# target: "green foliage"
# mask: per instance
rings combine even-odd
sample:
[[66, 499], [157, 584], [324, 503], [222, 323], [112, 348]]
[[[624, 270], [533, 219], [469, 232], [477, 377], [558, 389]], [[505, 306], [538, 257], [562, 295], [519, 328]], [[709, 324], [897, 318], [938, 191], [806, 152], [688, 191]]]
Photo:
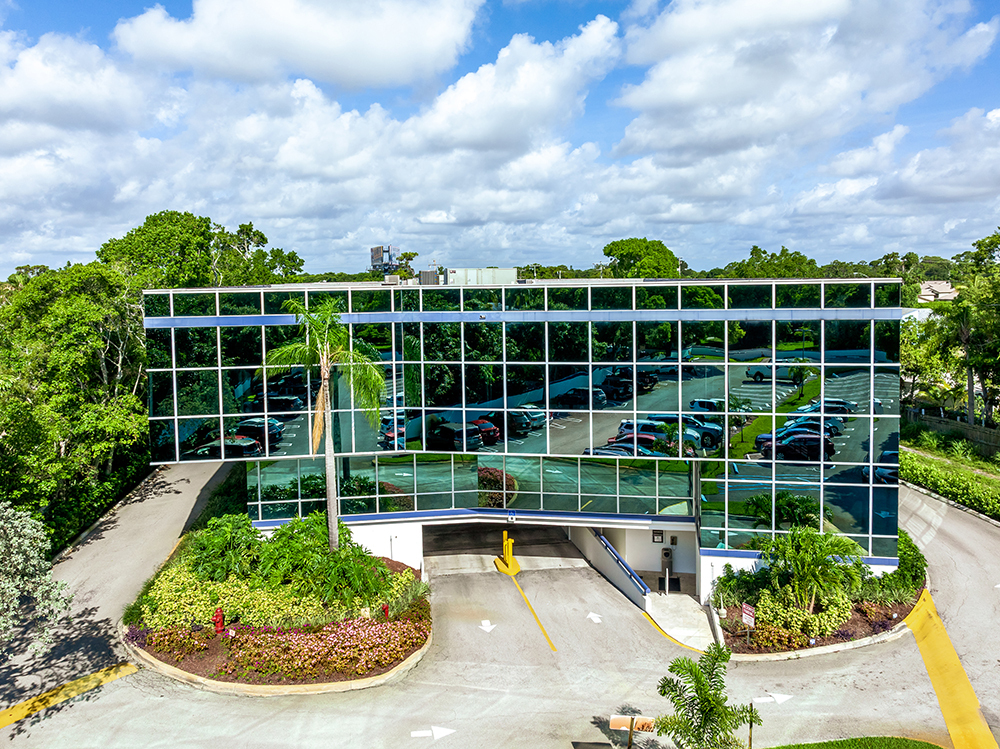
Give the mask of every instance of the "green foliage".
[[718, 277], [754, 279], [781, 278], [815, 278], [819, 276], [819, 270], [816, 261], [799, 252], [790, 250], [783, 245], [779, 253], [768, 253], [754, 244], [747, 259], [728, 263]]
[[194, 573], [202, 580], [222, 581], [232, 576], [248, 577], [253, 573], [260, 558], [263, 543], [259, 532], [252, 525], [247, 515], [243, 513], [238, 515], [227, 515], [209, 520], [205, 529], [192, 534], [186, 551]]
[[0, 501], [0, 559], [4, 560], [0, 568], [0, 643], [10, 640], [19, 621], [22, 598], [26, 597], [34, 603], [34, 620], [41, 625], [36, 631], [33, 648], [38, 649], [52, 643], [50, 627], [69, 607], [71, 599], [65, 583], [53, 581], [47, 555], [48, 541], [43, 524], [26, 512], [15, 508], [7, 502]]
[[324, 676], [361, 676], [374, 670], [392, 666], [425, 642], [430, 632], [429, 623], [417, 620], [383, 621], [362, 618], [345, 620], [316, 629], [288, 631], [237, 627], [234, 635], [227, 643], [230, 659], [222, 670], [224, 674], [240, 676], [274, 676], [277, 680], [288, 679], [318, 678]]
[[810, 613], [799, 607], [796, 595], [791, 586], [783, 586], [776, 593], [766, 590], [761, 593], [756, 608], [756, 617], [767, 624], [787, 630], [791, 633], [801, 633], [809, 637], [824, 637], [830, 635], [842, 624], [850, 618], [852, 607], [851, 601], [842, 590], [834, 590], [827, 594], [820, 596], [818, 600], [820, 611], [816, 613]]
[[153, 585], [158, 577], [159, 573], [156, 573], [148, 578], [144, 583], [137, 598], [126, 606], [122, 618], [123, 625], [140, 627], [143, 620], [143, 604], [146, 602]]
[[808, 645], [808, 637], [800, 632], [795, 632], [758, 620], [750, 635], [750, 643], [761, 649], [787, 650], [803, 648]]
[[334, 551], [330, 551], [326, 515], [317, 511], [306, 518], [294, 519], [276, 529], [262, 549], [258, 573], [269, 587], [286, 585], [297, 594], [314, 597], [328, 604], [335, 601], [356, 602], [367, 605], [377, 601], [390, 587], [390, 573], [382, 560], [371, 556], [363, 547], [354, 543], [346, 526], [340, 524], [340, 544]]
[[163, 656], [171, 657], [177, 662], [182, 661], [186, 656], [193, 655], [206, 651], [209, 646], [209, 642], [215, 635], [214, 630], [206, 629], [199, 631], [193, 631], [189, 628], [171, 628], [148, 633], [145, 647]]
[[937, 745], [921, 741], [896, 737], [863, 737], [816, 743], [788, 745], [782, 746], [776, 749], [937, 749]]
[[917, 589], [921, 588], [926, 580], [926, 572], [927, 564], [926, 559], [907, 532], [901, 528], [898, 531], [898, 540], [897, 551], [899, 562], [897, 570], [887, 576], [894, 576]]
[[671, 700], [674, 714], [658, 716], [655, 721], [657, 734], [669, 736], [678, 749], [736, 749], [744, 746], [742, 741], [735, 736], [735, 731], [745, 724], [762, 725], [760, 715], [752, 705], [729, 705], [725, 692], [726, 665], [731, 655], [730, 651], [714, 642], [696, 663], [687, 657], [674, 658], [669, 667], [669, 672], [679, 678], [664, 677], [658, 684], [658, 693]]
[[921, 486], [937, 494], [996, 519], [1000, 519], [1000, 480], [979, 474], [948, 462], [904, 451], [900, 455], [900, 479]]
[[280, 626], [317, 621], [327, 621], [331, 616], [317, 597], [296, 595], [288, 589], [262, 587], [254, 581], [235, 578], [221, 582], [200, 580], [188, 562], [180, 562], [169, 567], [157, 578], [149, 592], [142, 600], [142, 621], [148, 627], [155, 629], [185, 626], [195, 623], [207, 625], [217, 607], [222, 607], [228, 621], [238, 615], [242, 623], [260, 626]]
[[762, 557], [772, 574], [772, 584], [776, 589], [788, 585], [797, 605], [812, 614], [817, 598], [833, 598], [836, 591], [852, 591], [859, 586], [866, 566], [862, 560], [863, 550], [849, 538], [831, 533], [822, 533], [814, 528], [797, 526], [790, 529], [789, 534], [778, 534], [764, 546]]
[[71, 266], [55, 271], [39, 269], [17, 276], [0, 310], [0, 435], [0, 498], [29, 511], [45, 523], [53, 549], [62, 548], [148, 472], [146, 443], [147, 425], [141, 395], [143, 365], [145, 358], [138, 288], [132, 280], [98, 263]]
[[756, 604], [761, 593], [771, 585], [771, 572], [764, 566], [754, 572], [746, 570], [735, 570], [728, 562], [723, 568], [723, 574], [716, 578], [713, 590], [713, 605], [718, 609], [734, 607], [742, 603]]
[[680, 276], [678, 259], [660, 240], [649, 240], [645, 238], [631, 238], [614, 241], [604, 247], [603, 254], [611, 260], [609, 268], [615, 278], [676, 278]]

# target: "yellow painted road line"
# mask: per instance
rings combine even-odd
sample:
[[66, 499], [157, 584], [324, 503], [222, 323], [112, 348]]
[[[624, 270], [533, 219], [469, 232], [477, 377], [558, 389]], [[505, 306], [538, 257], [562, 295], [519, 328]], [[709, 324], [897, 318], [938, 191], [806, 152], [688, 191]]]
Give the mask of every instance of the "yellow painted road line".
[[941, 620], [929, 592], [925, 589], [905, 622], [913, 632], [953, 743], [956, 749], [998, 749], [998, 745], [983, 716], [979, 701]]
[[138, 671], [136, 666], [126, 661], [72, 681], [0, 712], [0, 728], [3, 728], [49, 707], [77, 696], [110, 682]]
[[681, 642], [666, 633], [652, 618], [648, 613], [643, 612], [643, 616], [647, 619], [658, 632], [673, 643], [679, 646], [700, 654], [704, 654], [704, 652]]
[[540, 629], [545, 637], [552, 651], [556, 651], [557, 650], [552, 642], [525, 594], [515, 578], [511, 576], [512, 580], [517, 587]]

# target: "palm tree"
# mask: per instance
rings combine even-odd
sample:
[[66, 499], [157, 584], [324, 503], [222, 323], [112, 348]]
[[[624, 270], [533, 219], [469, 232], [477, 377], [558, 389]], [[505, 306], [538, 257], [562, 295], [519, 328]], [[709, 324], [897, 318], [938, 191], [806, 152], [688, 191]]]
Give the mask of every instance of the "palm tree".
[[864, 550], [855, 542], [846, 536], [830, 533], [823, 533], [812, 527], [795, 526], [791, 528], [788, 534], [780, 534], [770, 540], [763, 550], [763, 558], [772, 573], [772, 579], [777, 584], [790, 583], [797, 604], [812, 614], [817, 598], [844, 589], [856, 589], [861, 583]]
[[[318, 366], [322, 384], [316, 409], [323, 411], [324, 450], [326, 474], [326, 493], [330, 550], [339, 548], [338, 502], [333, 420], [340, 418], [332, 416], [331, 411], [337, 392], [331, 397], [331, 377], [335, 374], [343, 378], [354, 398], [355, 406], [363, 410], [368, 421], [374, 428], [378, 426], [379, 408], [385, 389], [385, 382], [378, 353], [366, 342], [351, 339], [348, 328], [340, 322], [341, 309], [337, 301], [327, 298], [309, 310], [303, 302], [293, 298], [283, 302], [283, 309], [294, 314], [304, 339], [287, 344], [267, 353], [267, 365], [280, 367], [301, 366]], [[319, 428], [313, 427], [313, 452], [318, 446]]]
[[739, 727], [748, 724], [761, 726], [761, 717], [753, 705], [728, 705], [725, 690], [726, 665], [731, 655], [730, 650], [714, 642], [699, 659], [697, 663], [686, 657], [675, 658], [670, 664], [669, 672], [680, 678], [663, 677], [658, 686], [659, 694], [671, 700], [675, 714], [658, 716], [654, 722], [658, 735], [668, 735], [679, 749], [738, 749], [745, 744], [733, 734]]

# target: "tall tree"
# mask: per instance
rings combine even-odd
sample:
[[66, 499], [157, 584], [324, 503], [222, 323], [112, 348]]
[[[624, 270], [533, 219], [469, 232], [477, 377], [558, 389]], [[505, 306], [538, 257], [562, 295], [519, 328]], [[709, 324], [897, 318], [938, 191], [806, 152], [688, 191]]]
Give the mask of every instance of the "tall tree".
[[821, 532], [815, 527], [793, 526], [787, 534], [780, 534], [766, 542], [762, 551], [762, 557], [769, 569], [773, 580], [780, 585], [790, 585], [796, 601], [800, 607], [812, 614], [817, 597], [847, 588], [856, 588], [861, 582], [863, 550], [858, 544], [846, 536]]
[[323, 413], [328, 525], [331, 551], [339, 547], [337, 474], [332, 410], [331, 383], [335, 371], [342, 377], [353, 397], [355, 407], [363, 411], [373, 429], [378, 426], [379, 408], [385, 389], [385, 381], [378, 353], [366, 342], [351, 339], [348, 328], [340, 322], [340, 310], [337, 301], [328, 298], [312, 309], [307, 309], [301, 301], [293, 298], [286, 301], [283, 306], [286, 311], [296, 315], [304, 340], [293, 342], [269, 352], [266, 363], [270, 366], [318, 366], [322, 383], [318, 408]]
[[697, 663], [686, 657], [675, 658], [670, 664], [669, 672], [678, 678], [665, 677], [659, 682], [658, 693], [671, 701], [675, 713], [656, 717], [655, 724], [658, 735], [667, 735], [679, 749], [742, 749], [744, 743], [735, 736], [735, 731], [744, 725], [762, 725], [761, 717], [752, 704], [740, 705], [729, 705], [725, 690], [726, 665], [731, 656], [730, 650], [714, 642], [699, 659]]
[[212, 282], [211, 266], [212, 262], [211, 247], [213, 239], [211, 219], [177, 211], [163, 211], [147, 217], [141, 226], [131, 230], [122, 238], [108, 240], [96, 253], [99, 260], [119, 267], [125, 274], [136, 278], [140, 288], [185, 288], [211, 286]]
[[292, 278], [302, 271], [303, 261], [295, 252], [287, 252], [279, 248], [266, 249], [268, 238], [251, 223], [240, 224], [236, 232], [230, 232], [223, 226], [216, 224], [213, 228], [213, 237], [211, 247], [211, 267], [213, 283], [220, 286], [253, 285], [265, 285]]
[[28, 512], [15, 508], [8, 502], [0, 501], [0, 559], [5, 560], [0, 567], [0, 643], [10, 640], [20, 619], [22, 599], [27, 598], [33, 606], [34, 620], [42, 625], [32, 646], [37, 649], [52, 642], [49, 626], [69, 607], [71, 597], [64, 582], [57, 582], [52, 579], [51, 566], [48, 560], [49, 541], [43, 524], [32, 517]]
[[720, 272], [719, 277], [736, 278], [755, 278], [759, 279], [776, 278], [815, 278], [820, 273], [816, 261], [799, 252], [790, 250], [782, 245], [779, 253], [769, 253], [754, 244], [747, 259], [730, 263]]
[[604, 255], [611, 259], [608, 267], [612, 275], [617, 278], [678, 278], [680, 275], [678, 259], [661, 241], [642, 238], [630, 238], [615, 241], [606, 245], [603, 250]]

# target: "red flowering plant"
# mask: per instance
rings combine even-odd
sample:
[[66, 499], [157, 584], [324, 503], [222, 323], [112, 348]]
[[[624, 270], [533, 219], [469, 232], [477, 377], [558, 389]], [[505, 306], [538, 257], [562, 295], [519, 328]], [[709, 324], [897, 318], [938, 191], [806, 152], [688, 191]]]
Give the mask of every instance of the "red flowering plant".
[[478, 506], [483, 507], [504, 508], [504, 490], [511, 492], [516, 491], [516, 482], [512, 476], [498, 469], [490, 467], [480, 467], [478, 471], [479, 499]]

